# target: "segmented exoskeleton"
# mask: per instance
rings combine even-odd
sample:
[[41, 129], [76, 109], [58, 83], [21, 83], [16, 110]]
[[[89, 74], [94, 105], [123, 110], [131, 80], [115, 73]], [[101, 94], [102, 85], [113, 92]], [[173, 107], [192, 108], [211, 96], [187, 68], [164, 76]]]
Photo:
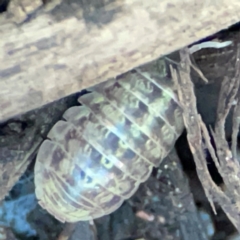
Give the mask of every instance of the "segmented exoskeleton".
[[97, 218], [115, 211], [123, 202], [134, 194], [141, 183], [147, 180], [152, 171], [153, 167], [157, 167], [174, 146], [176, 140], [182, 132], [184, 127], [181, 109], [178, 104], [174, 89], [174, 85], [168, 73], [165, 60], [161, 59], [154, 63], [148, 64], [122, 75], [116, 79], [112, 79], [92, 88], [90, 93], [84, 95], [79, 98], [80, 106], [73, 106], [65, 112], [62, 120], [58, 121], [48, 134], [48, 139], [44, 141], [39, 150], [35, 166], [35, 175], [36, 195], [39, 201], [40, 205], [61, 221], [74, 222]]

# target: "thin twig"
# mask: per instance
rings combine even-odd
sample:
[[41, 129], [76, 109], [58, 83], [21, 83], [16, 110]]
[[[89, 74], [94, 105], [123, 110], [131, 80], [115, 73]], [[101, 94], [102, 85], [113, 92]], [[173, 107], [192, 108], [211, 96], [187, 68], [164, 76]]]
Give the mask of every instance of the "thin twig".
[[[194, 92], [194, 87], [190, 77], [190, 60], [189, 51], [183, 48], [180, 52], [181, 61], [179, 71], [175, 71], [171, 68], [173, 78], [178, 88], [178, 92], [179, 100], [183, 109], [183, 117], [186, 129], [187, 129], [187, 137], [190, 149], [193, 155], [194, 160], [196, 164], [196, 168], [198, 176], [202, 184], [207, 197], [215, 213], [213, 202], [215, 201], [219, 203], [229, 218], [240, 232], [240, 202], [239, 196], [240, 186], [239, 175], [240, 177], [239, 165], [232, 160], [232, 156], [224, 136], [224, 125], [226, 117], [237, 92], [239, 83], [237, 78], [239, 69], [236, 70], [235, 79], [231, 79], [229, 85], [227, 86], [225, 81], [221, 89], [227, 89], [227, 91], [221, 91], [221, 97], [219, 100], [217, 124], [215, 127], [215, 132], [211, 131], [217, 148], [217, 155], [214, 153], [206, 127], [197, 111], [196, 102], [196, 98]], [[229, 191], [223, 192], [213, 181], [208, 171], [207, 165], [203, 149], [204, 144], [203, 139], [212, 156], [214, 161], [220, 172]], [[226, 96], [226, 99], [221, 99]]]
[[[238, 160], [237, 153], [237, 139], [239, 130], [240, 122], [240, 98], [239, 100], [238, 98], [237, 103], [234, 108], [233, 118], [233, 122], [232, 139], [232, 147], [231, 145], [233, 157], [235, 160]], [[240, 92], [239, 93], [240, 95]]]
[[236, 63], [235, 69], [236, 69], [235, 75], [233, 78], [229, 79], [228, 77], [224, 77], [224, 79], [221, 86], [221, 90], [219, 96], [218, 106], [217, 111], [217, 117], [215, 127], [215, 132], [218, 132], [218, 137], [221, 137], [221, 139], [225, 139], [225, 133], [224, 129], [226, 118], [231, 108], [232, 107], [238, 91], [239, 86], [240, 66], [240, 60], [239, 62], [240, 56], [240, 51], [238, 48], [237, 52]]

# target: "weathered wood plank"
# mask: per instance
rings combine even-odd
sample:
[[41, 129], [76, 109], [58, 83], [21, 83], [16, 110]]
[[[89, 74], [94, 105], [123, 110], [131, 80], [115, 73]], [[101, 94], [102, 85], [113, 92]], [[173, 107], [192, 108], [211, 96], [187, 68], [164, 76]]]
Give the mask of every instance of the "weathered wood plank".
[[[227, 27], [239, 21], [240, 17], [240, 0], [199, 1], [193, 0], [153, 0], [149, 1], [131, 0], [110, 0], [101, 8], [96, 5], [92, 8], [83, 6], [82, 1], [67, 1], [63, 3], [59, 0], [59, 5], [52, 9], [42, 9], [41, 15], [35, 11], [31, 11], [31, 7], [22, 12], [12, 7], [12, 12], [0, 15], [0, 122], [14, 116], [39, 107], [110, 78], [118, 75], [142, 64], [156, 59], [161, 55], [167, 54]], [[25, 24], [17, 24], [26, 18]]]

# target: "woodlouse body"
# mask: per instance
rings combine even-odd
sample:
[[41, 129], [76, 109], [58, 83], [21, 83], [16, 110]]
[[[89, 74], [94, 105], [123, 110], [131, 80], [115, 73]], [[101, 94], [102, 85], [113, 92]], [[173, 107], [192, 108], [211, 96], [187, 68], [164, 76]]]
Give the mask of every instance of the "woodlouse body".
[[38, 153], [35, 168], [35, 176], [36, 194], [40, 205], [61, 221], [74, 222], [93, 219], [109, 214], [117, 209], [123, 202], [134, 194], [141, 183], [147, 180], [154, 166], [157, 167], [172, 148], [183, 129], [183, 123], [181, 110], [177, 103], [173, 88], [173, 84], [170, 79], [155, 70], [149, 69], [147, 65], [123, 75], [117, 80], [110, 80], [94, 87], [93, 92], [80, 97], [79, 102], [83, 105], [70, 108], [64, 113], [63, 117], [66, 121], [58, 121], [48, 134], [49, 140], [45, 140], [41, 146]]

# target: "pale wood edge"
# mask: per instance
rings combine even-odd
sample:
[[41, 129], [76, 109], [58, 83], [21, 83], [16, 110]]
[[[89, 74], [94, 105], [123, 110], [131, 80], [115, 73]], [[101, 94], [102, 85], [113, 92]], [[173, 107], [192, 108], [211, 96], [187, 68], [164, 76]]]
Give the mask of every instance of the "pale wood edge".
[[[187, 0], [160, 0], [143, 1], [137, 0], [118, 0], [104, 7], [102, 12], [93, 15], [96, 23], [89, 17], [91, 21], [87, 22], [80, 7], [76, 5], [72, 15], [58, 17], [64, 14], [60, 8], [43, 12], [34, 19], [20, 26], [0, 19], [0, 122], [22, 113], [32, 110], [116, 76], [147, 62], [154, 60], [161, 56], [172, 52], [225, 28], [239, 21], [240, 1], [232, 0], [205, 1]], [[101, 23], [103, 20], [108, 23]]]

